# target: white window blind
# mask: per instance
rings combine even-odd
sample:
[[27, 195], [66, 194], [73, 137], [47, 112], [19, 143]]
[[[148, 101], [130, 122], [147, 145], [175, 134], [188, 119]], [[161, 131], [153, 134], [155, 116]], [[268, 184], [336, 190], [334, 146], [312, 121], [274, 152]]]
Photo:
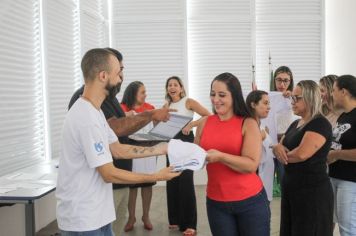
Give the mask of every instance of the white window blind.
[[209, 98], [210, 84], [214, 77], [223, 72], [230, 72], [239, 78], [244, 91], [251, 91], [251, 73], [253, 37], [252, 36], [253, 23], [252, 19], [253, 13], [251, 6], [250, 0], [231, 1], [229, 0], [216, 1], [212, 0], [188, 0], [188, 50], [190, 95], [201, 103], [206, 107], [210, 109], [211, 106]]
[[80, 3], [80, 20], [81, 22], [80, 26], [81, 36], [81, 55], [84, 55], [89, 49], [96, 48], [109, 47], [109, 30], [107, 2], [106, 0], [81, 0]]
[[323, 73], [324, 69], [324, 52], [323, 28], [324, 22], [323, 17], [324, 8], [321, 0], [274, 0], [270, 1], [256, 0], [256, 53], [257, 57], [256, 64], [256, 79], [260, 89], [269, 90], [269, 78], [268, 59], [270, 51], [273, 70], [282, 65], [289, 66], [294, 75], [295, 83], [301, 80], [309, 79], [317, 81]]
[[0, 83], [0, 176], [11, 172], [17, 169], [30, 165], [44, 159], [44, 127], [42, 93], [41, 66], [40, 47], [40, 15], [39, 2], [34, 0], [25, 1], [15, 0], [4, 0], [1, 2], [0, 15], [0, 75], [1, 73]]
[[[123, 53], [125, 70], [124, 71], [125, 76], [122, 88], [123, 91], [130, 82], [137, 80], [141, 81], [145, 84], [148, 95], [146, 101], [160, 108], [164, 104], [165, 87], [164, 89], [166, 79], [173, 75], [178, 76], [184, 80], [187, 87], [186, 68], [186, 41], [185, 18], [185, 1], [181, 0], [155, 0], [151, 1], [139, 0], [126, 1], [124, 0], [113, 1], [112, 15], [113, 19], [113, 47]], [[119, 93], [122, 97], [123, 92]]]
[[49, 121], [50, 139], [52, 154], [52, 158], [58, 158], [60, 153], [62, 136], [61, 133], [63, 124], [69, 101], [75, 89], [79, 87], [81, 83], [80, 64], [80, 40], [78, 2], [70, 0], [57, 1], [55, 0], [46, 0], [44, 3], [44, 23], [45, 47], [47, 91], [48, 103]]

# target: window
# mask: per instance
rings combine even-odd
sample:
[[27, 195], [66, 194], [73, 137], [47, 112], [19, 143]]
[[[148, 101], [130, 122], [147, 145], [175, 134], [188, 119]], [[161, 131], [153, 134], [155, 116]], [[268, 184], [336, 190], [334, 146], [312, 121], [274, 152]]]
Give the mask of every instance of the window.
[[25, 167], [44, 159], [44, 125], [42, 80], [41, 76], [40, 31], [40, 9], [38, 1], [32, 0], [27, 1], [13, 0], [4, 0], [1, 5], [0, 14], [0, 60], [2, 64], [0, 67], [0, 72], [2, 76], [0, 80], [0, 154], [0, 175], [6, 174], [20, 168]]
[[268, 59], [270, 51], [273, 69], [277, 69], [277, 67], [284, 65], [288, 66], [292, 70], [295, 82], [308, 79], [318, 81], [324, 71], [324, 61], [323, 53], [324, 49], [323, 32], [323, 8], [322, 1], [318, 0], [303, 1], [295, 0], [276, 0], [272, 1], [256, 0], [256, 55], [257, 59], [256, 72], [256, 79], [260, 89], [269, 90], [269, 76]]
[[0, 80], [0, 176], [45, 159], [47, 153], [48, 159], [60, 157], [62, 128], [69, 101], [74, 91], [83, 84], [80, 66], [81, 56], [91, 48], [111, 46], [123, 53], [125, 69], [123, 89], [132, 81], [139, 80], [146, 85], [148, 96], [146, 101], [158, 107], [164, 105], [165, 82], [168, 77], [175, 75], [183, 79], [188, 94], [210, 109], [209, 93], [211, 80], [217, 75], [224, 72], [231, 72], [239, 78], [245, 95], [251, 90], [252, 74], [252, 64], [256, 63], [256, 80], [259, 89], [269, 90], [269, 76], [268, 57], [270, 52], [274, 69], [281, 65], [288, 65], [294, 73], [295, 82], [304, 79], [318, 80], [324, 72], [324, 6], [322, 0], [274, 0], [270, 1], [258, 0], [221, 1], [207, 0], [129, 0], [114, 0], [109, 10], [109, 0], [30, 0], [26, 1], [14, 0], [3, 0], [0, 10], [0, 72], [2, 76]]
[[83, 56], [85, 52], [92, 48], [103, 47], [109, 47], [109, 30], [108, 13], [108, 9], [107, 1], [101, 0], [81, 0], [80, 3], [80, 21], [81, 43], [81, 55]]
[[[119, 0], [113, 2], [112, 17], [113, 15], [113, 47], [123, 53], [125, 69], [124, 74], [125, 74], [124, 81], [122, 88], [124, 88], [132, 81], [138, 80], [144, 83], [147, 90], [147, 101], [157, 107], [161, 107], [164, 103], [165, 87], [165, 80], [172, 75], [178, 76], [184, 80], [187, 86], [186, 64], [187, 66], [186, 53], [185, 7], [185, 2], [181, 0], [173, 0], [169, 1], [163, 0], [148, 1], [142, 0], [133, 0], [127, 1]], [[122, 97], [123, 92], [119, 93]]]
[[239, 78], [244, 91], [251, 89], [251, 66], [253, 54], [253, 31], [253, 23], [252, 19], [253, 15], [253, 9], [250, 4], [250, 0], [231, 1], [229, 0], [218, 1], [210, 0], [188, 0], [188, 37], [189, 87], [190, 95], [199, 101], [207, 108], [211, 107], [209, 98], [210, 86], [211, 81], [219, 74], [226, 72], [230, 72]]
[[80, 41], [78, 1], [66, 0], [62, 1], [52, 0], [44, 0], [44, 13], [45, 57], [46, 71], [47, 93], [48, 108], [49, 120], [49, 126], [51, 150], [52, 158], [58, 158], [60, 154], [62, 135], [62, 128], [68, 105], [71, 97], [75, 90], [82, 84], [81, 80], [80, 61]]

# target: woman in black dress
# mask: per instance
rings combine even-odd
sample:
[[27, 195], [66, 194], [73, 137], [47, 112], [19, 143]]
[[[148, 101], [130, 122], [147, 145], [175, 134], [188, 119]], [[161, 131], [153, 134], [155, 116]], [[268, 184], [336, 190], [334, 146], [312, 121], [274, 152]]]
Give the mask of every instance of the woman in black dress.
[[291, 98], [293, 112], [302, 118], [292, 123], [289, 127], [279, 143], [273, 147], [273, 151], [280, 162], [284, 164], [285, 168], [285, 175], [282, 181], [281, 215], [280, 236], [332, 236], [333, 226], [333, 194], [331, 184], [326, 169], [326, 159], [331, 145], [332, 129], [328, 120], [321, 114], [321, 98], [318, 86], [314, 81], [308, 80], [299, 82], [293, 90]]

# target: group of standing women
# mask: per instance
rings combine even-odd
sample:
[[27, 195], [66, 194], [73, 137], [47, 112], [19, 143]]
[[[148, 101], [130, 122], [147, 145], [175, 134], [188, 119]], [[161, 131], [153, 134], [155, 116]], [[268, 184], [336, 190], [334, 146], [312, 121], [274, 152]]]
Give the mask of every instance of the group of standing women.
[[290, 95], [293, 113], [301, 117], [292, 123], [288, 128], [278, 144], [273, 146], [273, 151], [278, 160], [284, 167], [285, 172], [282, 181], [281, 220], [280, 235], [333, 235], [334, 223], [338, 223], [341, 236], [356, 235], [356, 162], [356, 128], [356, 77], [349, 75], [345, 75], [338, 77], [331, 74], [320, 79], [319, 87], [316, 82], [309, 80], [300, 81], [292, 91]]
[[[231, 73], [223, 73], [214, 78], [210, 87], [210, 97], [213, 115], [196, 101], [186, 96], [182, 81], [177, 77], [169, 77], [166, 82], [166, 102], [164, 106], [174, 109], [180, 114], [193, 117], [194, 113], [199, 114], [202, 118], [187, 125], [175, 138], [188, 142], [194, 142], [207, 151], [207, 170], [208, 176], [206, 204], [210, 228], [213, 235], [270, 235], [270, 213], [269, 202], [272, 197], [267, 197], [265, 189], [271, 194], [271, 184], [265, 184], [273, 182], [273, 159], [268, 157], [275, 156], [278, 161], [282, 180], [281, 219], [280, 235], [318, 235], [323, 236], [332, 235], [334, 222], [338, 223], [341, 235], [356, 235], [356, 78], [349, 75], [337, 77], [332, 75], [321, 78], [319, 86], [316, 82], [309, 80], [299, 81], [294, 88], [293, 76], [289, 68], [284, 66], [277, 69], [274, 77], [276, 90], [280, 91], [291, 100], [291, 110], [300, 118], [291, 123], [286, 129], [280, 132], [279, 143], [273, 144], [267, 128], [262, 126], [260, 120], [267, 117], [270, 109], [268, 93], [259, 90], [251, 92], [244, 101], [239, 80]], [[192, 170], [185, 170], [180, 176], [167, 182], [167, 196], [169, 229], [179, 229], [185, 236], [196, 235], [197, 211]], [[146, 103], [143, 83], [135, 82], [137, 88], [130, 96], [135, 98], [133, 103], [125, 98], [126, 90], [123, 101], [124, 111], [142, 112], [146, 109], [155, 109], [152, 105]], [[152, 184], [142, 186], [143, 212], [142, 220], [146, 229], [153, 229], [149, 217], [149, 207], [152, 195]], [[135, 221], [135, 206], [137, 190], [133, 188], [130, 192], [129, 217], [125, 230], [131, 230]], [[148, 166], [154, 166], [156, 158], [139, 161], [146, 162], [152, 161], [153, 165], [140, 163], [134, 164], [134, 171], [149, 171]], [[195, 139], [191, 129], [198, 126]]]

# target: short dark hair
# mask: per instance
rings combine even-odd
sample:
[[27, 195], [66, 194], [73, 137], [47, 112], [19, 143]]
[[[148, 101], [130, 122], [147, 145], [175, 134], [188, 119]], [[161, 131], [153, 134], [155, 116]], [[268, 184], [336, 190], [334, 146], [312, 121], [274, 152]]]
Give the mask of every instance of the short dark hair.
[[276, 81], [275, 80], [278, 74], [283, 73], [287, 73], [290, 77], [291, 80], [289, 85], [287, 89], [288, 91], [292, 91], [294, 87], [294, 83], [293, 74], [290, 68], [286, 66], [281, 66], [277, 68], [274, 73], [274, 91], [277, 91]]
[[[251, 117], [251, 115], [247, 108], [246, 104], [244, 100], [241, 85], [237, 77], [230, 73], [226, 72], [215, 77], [211, 83], [211, 89], [212, 91], [212, 86], [215, 81], [217, 81], [222, 82], [226, 84], [228, 90], [231, 94], [233, 102], [233, 113], [238, 116], [247, 117]], [[216, 112], [214, 108], [213, 111], [215, 115], [217, 113]]]
[[350, 94], [352, 98], [356, 99], [356, 77], [351, 75], [342, 75], [336, 79], [336, 85], [339, 89], [343, 89], [347, 90]]
[[115, 54], [116, 58], [120, 61], [118, 62], [122, 62], [123, 58], [122, 54], [117, 50], [116, 49], [107, 47], [106, 49], [105, 47], [105, 49], [110, 51]]
[[133, 81], [135, 82], [131, 82], [126, 88], [122, 99], [122, 104], [125, 104], [129, 110], [132, 110], [136, 102], [136, 97], [140, 87], [145, 85], [140, 81]]
[[114, 53], [108, 50], [101, 48], [95, 48], [86, 52], [81, 62], [81, 68], [83, 73], [84, 79], [86, 82], [94, 79], [97, 73], [101, 71], [106, 71], [110, 72], [111, 70], [109, 61], [110, 55], [114, 56], [116, 57]]
[[262, 99], [263, 95], [268, 95], [268, 93], [264, 91], [260, 90], [255, 90], [250, 92], [246, 99], [246, 105], [250, 113], [250, 114], [255, 116], [255, 109], [253, 108], [251, 104], [253, 103], [256, 104]]

